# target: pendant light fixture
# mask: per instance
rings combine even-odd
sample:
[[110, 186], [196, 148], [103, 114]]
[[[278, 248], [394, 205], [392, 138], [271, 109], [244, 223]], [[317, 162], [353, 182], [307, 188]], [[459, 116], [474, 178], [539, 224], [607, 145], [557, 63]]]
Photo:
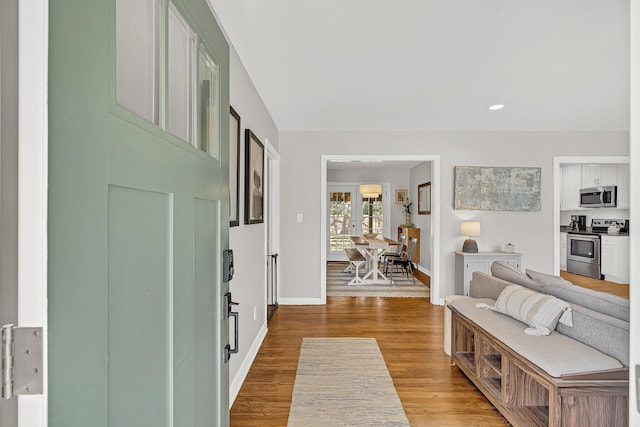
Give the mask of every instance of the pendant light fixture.
[[361, 184], [359, 187], [359, 191], [361, 195], [365, 198], [377, 198], [381, 195], [382, 191], [382, 186], [379, 184], [371, 184], [371, 161], [369, 161], [369, 184]]

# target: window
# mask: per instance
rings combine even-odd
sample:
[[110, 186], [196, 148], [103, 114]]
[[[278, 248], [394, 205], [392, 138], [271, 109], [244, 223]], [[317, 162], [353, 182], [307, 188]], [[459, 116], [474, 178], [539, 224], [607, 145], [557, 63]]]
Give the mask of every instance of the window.
[[160, 121], [159, 107], [160, 67], [160, 37], [159, 26], [161, 9], [159, 0], [116, 0], [116, 101], [120, 104], [152, 123], [159, 125]]
[[198, 148], [203, 151], [209, 153], [213, 158], [218, 158], [219, 154], [220, 138], [219, 131], [220, 125], [216, 122], [219, 115], [219, 107], [218, 66], [209, 56], [201, 45], [199, 53], [199, 93], [200, 97], [199, 102], [199, 125]]
[[[197, 35], [172, 1], [164, 10], [165, 0], [116, 0], [116, 100], [118, 104], [217, 159], [220, 153], [220, 132], [221, 120], [219, 78], [219, 66], [205, 50], [203, 45], [196, 51]], [[162, 17], [165, 10], [166, 20]]]
[[382, 194], [376, 198], [362, 198], [362, 234], [374, 233], [383, 236], [383, 207]]
[[193, 143], [193, 72], [195, 35], [179, 14], [172, 3], [169, 8], [168, 19], [168, 83], [167, 130], [187, 142]]

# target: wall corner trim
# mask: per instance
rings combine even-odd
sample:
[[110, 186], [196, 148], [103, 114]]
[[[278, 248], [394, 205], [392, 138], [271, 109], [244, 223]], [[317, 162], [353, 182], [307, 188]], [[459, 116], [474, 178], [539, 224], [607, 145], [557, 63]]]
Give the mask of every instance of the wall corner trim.
[[280, 297], [278, 303], [281, 305], [326, 305], [326, 299], [320, 298], [284, 298]]

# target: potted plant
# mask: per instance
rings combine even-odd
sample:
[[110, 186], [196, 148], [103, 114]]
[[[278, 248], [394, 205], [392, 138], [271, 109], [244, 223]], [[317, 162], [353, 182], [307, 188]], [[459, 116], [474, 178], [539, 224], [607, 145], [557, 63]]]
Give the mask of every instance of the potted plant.
[[412, 202], [410, 202], [407, 198], [407, 202], [404, 204], [402, 204], [403, 211], [405, 214], [405, 221], [406, 221], [404, 225], [409, 227], [413, 225], [411, 222], [411, 216]]

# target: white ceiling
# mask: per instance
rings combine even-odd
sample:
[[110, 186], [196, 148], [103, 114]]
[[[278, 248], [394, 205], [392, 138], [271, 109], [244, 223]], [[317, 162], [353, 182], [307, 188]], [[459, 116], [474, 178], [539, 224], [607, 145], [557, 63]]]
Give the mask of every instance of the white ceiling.
[[[424, 130], [428, 131], [609, 130], [629, 130], [629, 0], [237, 0], [208, 0], [280, 130]], [[506, 104], [502, 111], [488, 111], [487, 107], [495, 103]]]

